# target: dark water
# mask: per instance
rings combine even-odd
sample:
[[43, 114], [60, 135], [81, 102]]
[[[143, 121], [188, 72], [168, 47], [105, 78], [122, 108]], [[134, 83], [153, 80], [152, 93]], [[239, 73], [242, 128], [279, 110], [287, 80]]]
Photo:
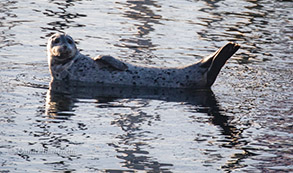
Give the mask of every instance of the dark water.
[[[293, 130], [292, 95], [293, 15], [293, 1], [215, 0], [200, 1], [196, 0], [166, 1], [143, 0], [121, 1], [54, 1], [20, 1], [0, 0], [0, 168], [1, 172], [134, 172], [139, 171], [148, 172], [293, 172]], [[228, 62], [210, 91], [197, 91], [166, 89], [126, 88], [110, 86], [91, 86], [77, 87], [73, 84], [52, 83], [49, 91], [50, 79], [46, 56], [46, 42], [49, 36], [57, 31], [69, 33], [76, 41], [83, 54], [94, 56], [101, 54], [110, 54], [125, 61], [133, 63], [172, 67], [192, 63], [211, 53], [229, 41], [234, 41], [242, 45], [241, 50]]]

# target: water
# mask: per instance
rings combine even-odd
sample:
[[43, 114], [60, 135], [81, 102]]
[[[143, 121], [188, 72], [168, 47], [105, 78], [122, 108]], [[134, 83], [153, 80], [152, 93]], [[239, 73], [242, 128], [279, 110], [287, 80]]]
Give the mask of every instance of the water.
[[[292, 1], [254, 1], [250, 0], [200, 1], [195, 0], [169, 1], [142, 0], [124, 1], [28, 1], [8, 1], [0, 1], [0, 106], [0, 160], [1, 172], [132, 172], [140, 171], [149, 172], [293, 172], [292, 88], [293, 22], [292, 17], [293, 5]], [[50, 79], [46, 56], [46, 42], [49, 36], [57, 31], [68, 32], [76, 41], [83, 54], [94, 56], [102, 54], [109, 54], [131, 63], [171, 67], [190, 64], [209, 54], [229, 41], [234, 41], [242, 45], [238, 53], [230, 59], [220, 74], [211, 91], [207, 90], [196, 91], [168, 89], [126, 88], [111, 86], [90, 86], [78, 87], [73, 84], [52, 83], [49, 91]]]

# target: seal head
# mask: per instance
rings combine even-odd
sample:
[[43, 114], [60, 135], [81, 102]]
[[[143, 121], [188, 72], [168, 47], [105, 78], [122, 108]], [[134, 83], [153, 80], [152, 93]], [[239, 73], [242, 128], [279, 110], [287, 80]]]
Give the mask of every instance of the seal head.
[[78, 51], [75, 44], [73, 39], [68, 35], [64, 34], [54, 34], [49, 38], [47, 46], [48, 56], [52, 57], [54, 61], [54, 63], [59, 64], [64, 64], [71, 60], [78, 52]]
[[79, 51], [78, 51], [74, 41], [69, 35], [56, 33], [50, 37], [47, 44], [48, 62], [50, 70], [52, 76], [58, 79], [59, 78], [61, 77], [59, 73], [63, 71], [68, 68], [71, 64], [72, 60], [79, 54]]

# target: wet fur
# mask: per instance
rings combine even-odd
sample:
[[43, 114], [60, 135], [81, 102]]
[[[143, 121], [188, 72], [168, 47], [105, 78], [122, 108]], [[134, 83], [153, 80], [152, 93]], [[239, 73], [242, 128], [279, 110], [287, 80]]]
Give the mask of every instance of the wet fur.
[[[210, 56], [194, 64], [188, 66], [175, 68], [157, 68], [153, 67], [137, 66], [121, 61], [110, 56], [99, 56], [95, 58], [91, 58], [81, 54], [76, 48], [75, 44], [69, 44], [68, 40], [73, 40], [70, 36], [63, 34], [55, 34], [48, 40], [48, 52], [49, 66], [53, 80], [67, 80], [85, 82], [104, 84], [112, 84], [138, 86], [160, 87], [179, 88], [208, 88], [215, 82], [216, 78], [220, 71], [220, 70], [229, 58], [238, 50], [240, 46], [234, 43], [229, 43]], [[59, 38], [59, 42], [56, 45], [53, 41]]]

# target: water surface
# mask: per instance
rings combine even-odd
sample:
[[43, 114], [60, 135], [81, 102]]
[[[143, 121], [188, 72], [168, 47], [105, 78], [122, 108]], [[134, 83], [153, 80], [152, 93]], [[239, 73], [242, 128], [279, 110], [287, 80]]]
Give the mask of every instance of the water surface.
[[[293, 3], [289, 1], [263, 1], [241, 0], [191, 1], [187, 0], [177, 1], [136, 0], [128, 1], [36, 1], [15, 1], [0, 1], [0, 136], [0, 172], [56, 172], [60, 171], [85, 172], [134, 172], [139, 171], [154, 172], [293, 172], [292, 141], [292, 92], [293, 17], [292, 19]], [[75, 84], [51, 83], [46, 56], [46, 40], [54, 32], [66, 32], [72, 36], [83, 54], [94, 56], [102, 54], [111, 55], [128, 62], [153, 66], [173, 67], [193, 63], [208, 55], [230, 41], [238, 42], [243, 47], [227, 63], [211, 90], [192, 91], [188, 90], [138, 88], [110, 86], [76, 86]]]

